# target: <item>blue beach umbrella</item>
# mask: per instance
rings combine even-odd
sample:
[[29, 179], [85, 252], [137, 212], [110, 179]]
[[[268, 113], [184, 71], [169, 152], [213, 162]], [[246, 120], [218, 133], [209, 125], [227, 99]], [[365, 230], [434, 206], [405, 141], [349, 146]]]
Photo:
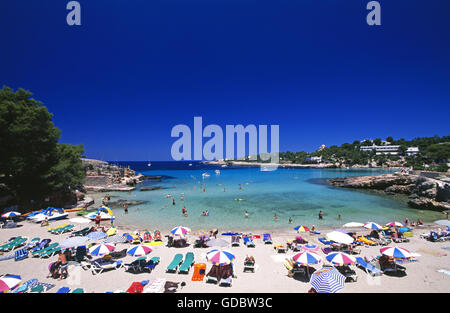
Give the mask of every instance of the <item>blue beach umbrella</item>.
[[10, 218], [19, 216], [22, 215], [18, 212], [10, 211], [12, 212], [8, 212], [1, 215], [1, 217], [6, 218]]
[[310, 282], [314, 289], [319, 293], [334, 293], [344, 288], [345, 277], [339, 271], [333, 267], [326, 267], [314, 272], [311, 277]]
[[87, 235], [87, 236], [89, 240], [95, 241], [103, 239], [108, 237], [108, 235], [106, 233], [102, 232], [92, 232]]
[[373, 229], [378, 230], [382, 229], [382, 226], [376, 223], [370, 222], [368, 222], [364, 224], [364, 227], [367, 229]]
[[90, 254], [94, 256], [103, 256], [107, 255], [116, 248], [115, 247], [115, 246], [107, 244], [98, 244], [96, 245], [95, 245], [89, 249]]

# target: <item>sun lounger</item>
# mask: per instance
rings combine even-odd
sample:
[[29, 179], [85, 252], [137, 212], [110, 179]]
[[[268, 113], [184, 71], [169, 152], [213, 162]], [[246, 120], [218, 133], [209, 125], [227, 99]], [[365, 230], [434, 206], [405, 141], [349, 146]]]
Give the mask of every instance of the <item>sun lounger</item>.
[[40, 293], [45, 292], [49, 290], [55, 286], [54, 284], [51, 284], [39, 282], [36, 279], [36, 281], [30, 284], [29, 287], [28, 292], [33, 293]]
[[120, 259], [124, 257], [126, 257], [127, 253], [127, 249], [126, 248], [119, 251], [114, 251], [109, 254], [113, 259]]
[[152, 281], [144, 288], [143, 293], [163, 293], [165, 289], [166, 279], [160, 278], [153, 281]]
[[63, 228], [64, 227], [68, 225], [68, 223], [65, 223], [57, 226], [51, 227], [48, 228], [48, 231], [52, 232], [52, 231]]
[[71, 289], [68, 287], [62, 287], [55, 293], [69, 293]]
[[18, 236], [9, 243], [1, 247], [1, 251], [3, 251], [5, 252], [13, 250], [25, 244], [28, 239], [23, 237]]
[[303, 267], [296, 266], [296, 264], [292, 261], [288, 259], [286, 259], [284, 263], [285, 266], [288, 271], [288, 276], [291, 277], [298, 274], [305, 275], [306, 273], [305, 268]]
[[278, 253], [286, 253], [287, 251], [287, 250], [286, 246], [285, 246], [281, 244], [276, 244], [275, 243], [274, 248], [277, 252]]
[[128, 264], [124, 264], [124, 266], [126, 270], [127, 271], [135, 273], [140, 273], [144, 271], [144, 267], [147, 262], [147, 260], [145, 256], [143, 256], [138, 258], [132, 262]]
[[236, 247], [240, 246], [240, 237], [238, 236], [232, 236], [231, 239], [231, 245], [232, 247]]
[[52, 230], [51, 233], [54, 234], [61, 234], [72, 231], [72, 230], [74, 227], [74, 225], [66, 225], [65, 227], [59, 228], [55, 230]]
[[192, 281], [203, 281], [205, 275], [206, 269], [206, 264], [204, 263], [198, 263], [194, 265], [194, 272], [192, 277]]
[[250, 271], [254, 273], [255, 269], [255, 261], [249, 260], [245, 261], [244, 262], [244, 267], [243, 272]]
[[144, 270], [151, 272], [156, 266], [157, 265], [158, 265], [160, 261], [160, 257], [152, 257], [144, 266]]
[[79, 231], [75, 231], [71, 233], [71, 236], [85, 236], [89, 234], [90, 232], [94, 230], [94, 227], [87, 227], [83, 228], [83, 229]]
[[356, 282], [358, 277], [355, 271], [351, 269], [348, 265], [344, 266], [335, 266], [336, 269], [346, 278], [345, 282]]
[[47, 247], [51, 241], [51, 239], [44, 239], [40, 241], [36, 246], [31, 249], [32, 254], [33, 253], [37, 251], [41, 250]]
[[84, 293], [84, 289], [82, 288], [78, 288], [74, 289], [71, 293]]
[[227, 278], [222, 278], [219, 283], [219, 286], [226, 286], [231, 287], [232, 285], [232, 277], [231, 275]]
[[36, 283], [39, 281], [35, 278], [33, 279], [31, 279], [23, 283], [15, 289], [12, 293], [26, 293], [29, 289], [29, 288], [32, 283]]
[[363, 236], [361, 236], [357, 238], [357, 241], [364, 243], [366, 245], [371, 246], [375, 246], [378, 244], [374, 241], [370, 240]]
[[251, 238], [251, 237], [246, 236], [244, 237], [243, 238], [244, 244], [248, 247], [253, 247], [254, 249], [255, 245], [252, 239]]
[[367, 262], [361, 257], [356, 257], [357, 265], [359, 267], [366, 271], [366, 273], [370, 274], [371, 276], [375, 276], [382, 275], [382, 271], [371, 264]]
[[322, 244], [329, 245], [335, 242], [328, 240], [325, 238], [318, 238], [318, 239]]
[[11, 239], [6, 243], [0, 246], [0, 251], [9, 251], [11, 246], [21, 238], [23, 237], [19, 236], [17, 237], [15, 237]]
[[179, 266], [183, 260], [183, 255], [181, 254], [176, 254], [171, 262], [168, 266], [166, 270], [166, 272], [176, 272]]
[[93, 275], [101, 274], [103, 272], [107, 270], [111, 270], [120, 268], [124, 266], [123, 261], [119, 260], [119, 261], [106, 260], [104, 261], [96, 261], [92, 262], [91, 266], [91, 270]]
[[270, 234], [269, 233], [265, 233], [264, 235], [263, 233], [263, 240], [265, 244], [272, 244], [272, 239]]
[[28, 250], [24, 248], [20, 249], [15, 251], [15, 261], [19, 261], [22, 260], [26, 258], [28, 258]]
[[187, 252], [185, 258], [183, 262], [180, 266], [178, 270], [178, 273], [183, 273], [188, 274], [191, 267], [194, 263], [194, 254], [191, 252]]

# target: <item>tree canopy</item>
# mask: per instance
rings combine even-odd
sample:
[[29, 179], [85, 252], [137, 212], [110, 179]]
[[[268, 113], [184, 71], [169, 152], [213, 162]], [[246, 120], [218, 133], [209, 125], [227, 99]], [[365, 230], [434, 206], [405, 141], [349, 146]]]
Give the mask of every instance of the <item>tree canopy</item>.
[[61, 131], [53, 125], [52, 116], [42, 103], [32, 98], [32, 93], [23, 89], [19, 89], [15, 92], [11, 89], [5, 86], [0, 91], [0, 182], [6, 185], [18, 202], [25, 203], [30, 200], [40, 201], [56, 192], [66, 193], [83, 183], [84, 173], [80, 157], [85, 152], [82, 145], [77, 146], [58, 143]]

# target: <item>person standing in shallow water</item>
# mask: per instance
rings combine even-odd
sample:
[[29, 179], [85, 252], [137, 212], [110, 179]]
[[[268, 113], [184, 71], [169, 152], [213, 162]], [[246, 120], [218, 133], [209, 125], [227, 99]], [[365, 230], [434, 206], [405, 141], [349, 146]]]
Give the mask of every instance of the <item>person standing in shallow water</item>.
[[128, 212], [128, 205], [126, 204], [124, 204], [124, 213], [127, 214]]
[[320, 220], [323, 219], [323, 214], [321, 210], [320, 210], [319, 214], [319, 218]]
[[292, 221], [292, 217], [289, 217], [289, 224], [292, 224], [293, 220]]
[[248, 218], [249, 216], [249, 215], [248, 211], [245, 211], [245, 218]]

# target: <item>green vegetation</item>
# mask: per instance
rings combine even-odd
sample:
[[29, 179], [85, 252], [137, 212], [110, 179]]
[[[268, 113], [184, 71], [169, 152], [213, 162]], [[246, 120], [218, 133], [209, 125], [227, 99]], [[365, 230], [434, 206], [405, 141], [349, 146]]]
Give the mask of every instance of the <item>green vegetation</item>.
[[80, 158], [84, 152], [84, 147], [57, 143], [60, 137], [60, 130], [53, 125], [52, 116], [42, 103], [32, 98], [32, 93], [19, 88], [16, 92], [5, 86], [0, 90], [0, 182], [17, 203], [24, 205], [29, 205], [31, 199], [37, 205], [47, 198], [61, 200], [70, 197], [74, 189], [82, 184], [84, 177], [84, 172]]
[[[395, 162], [405, 166], [412, 166], [414, 169], [421, 170], [425, 169], [444, 172], [448, 170], [446, 163], [450, 160], [450, 136], [417, 137], [409, 141], [402, 139], [396, 140], [390, 136], [385, 139], [390, 145], [399, 145], [399, 155], [378, 155], [373, 151], [368, 152], [359, 150], [361, 146], [382, 145], [383, 141], [379, 138], [373, 140], [366, 140], [362, 142], [356, 140], [352, 143], [345, 143], [340, 146], [335, 145], [309, 153], [304, 151], [298, 152], [291, 152], [289, 151], [280, 153], [280, 159], [282, 163], [304, 164], [308, 163], [308, 158], [321, 156], [324, 162], [332, 163], [349, 166], [358, 165], [369, 165], [374, 162], [377, 166], [386, 166]], [[408, 156], [406, 152], [409, 147], [419, 147], [419, 153], [414, 156]]]

